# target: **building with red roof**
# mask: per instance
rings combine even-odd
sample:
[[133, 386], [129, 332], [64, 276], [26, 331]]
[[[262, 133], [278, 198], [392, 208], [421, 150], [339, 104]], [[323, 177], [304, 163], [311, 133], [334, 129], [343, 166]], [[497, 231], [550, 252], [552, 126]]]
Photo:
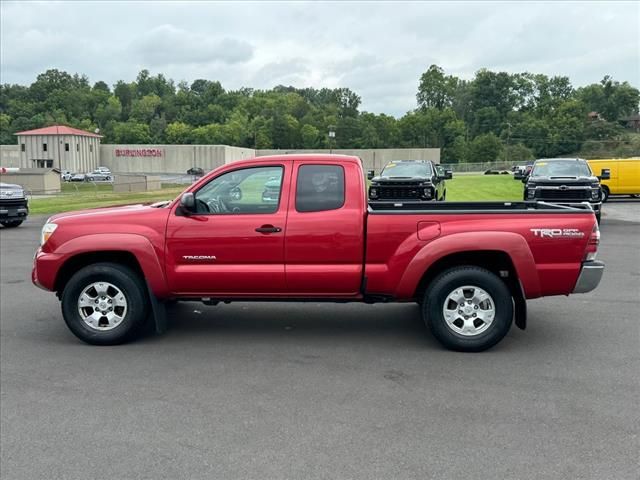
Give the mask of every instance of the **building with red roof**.
[[15, 133], [17, 138], [20, 151], [20, 164], [22, 168], [55, 168], [61, 171], [80, 172], [90, 172], [98, 167], [100, 159], [100, 139], [103, 137], [96, 132], [90, 132], [63, 125], [54, 125], [46, 127]]

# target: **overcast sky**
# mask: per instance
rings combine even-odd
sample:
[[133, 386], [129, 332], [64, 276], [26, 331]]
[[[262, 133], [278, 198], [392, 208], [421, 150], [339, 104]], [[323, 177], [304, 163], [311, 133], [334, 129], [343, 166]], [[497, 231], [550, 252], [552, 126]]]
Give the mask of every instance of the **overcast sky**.
[[598, 81], [606, 74], [640, 87], [640, 2], [478, 2], [342, 3], [264, 2], [96, 2], [11, 2], [2, 0], [0, 10], [1, 83], [29, 84], [45, 69], [56, 68], [88, 75], [91, 82], [103, 80], [111, 85], [120, 78], [131, 82], [143, 67], [179, 81], [203, 78], [219, 80], [227, 90], [241, 87], [268, 88], [278, 85], [351, 88], [362, 97], [364, 111], [401, 115], [414, 107], [419, 75], [434, 63], [463, 78], [471, 78], [478, 68], [515, 72], [525, 71], [569, 76], [576, 87]]

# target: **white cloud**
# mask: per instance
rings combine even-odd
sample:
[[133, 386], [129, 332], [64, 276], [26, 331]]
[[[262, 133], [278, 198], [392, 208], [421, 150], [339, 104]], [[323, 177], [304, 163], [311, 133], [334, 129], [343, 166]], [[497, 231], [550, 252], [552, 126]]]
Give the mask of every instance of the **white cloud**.
[[435, 62], [448, 72], [469, 79], [480, 68], [567, 75], [576, 86], [599, 81], [605, 74], [640, 86], [640, 50], [638, 32], [640, 4], [636, 2], [441, 2], [273, 2], [16, 2], [0, 2], [0, 72], [2, 82], [30, 84], [47, 67], [87, 74], [92, 81], [132, 80], [143, 67], [177, 80], [218, 79], [228, 90], [241, 87], [268, 88], [281, 83], [302, 87], [350, 87], [363, 98], [362, 109], [399, 115], [415, 107], [415, 95], [420, 74]]

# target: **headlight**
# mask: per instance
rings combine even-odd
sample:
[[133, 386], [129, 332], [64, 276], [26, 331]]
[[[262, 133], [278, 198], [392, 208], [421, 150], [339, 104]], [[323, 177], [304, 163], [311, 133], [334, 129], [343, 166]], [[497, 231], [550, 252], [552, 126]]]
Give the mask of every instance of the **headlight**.
[[430, 188], [424, 188], [423, 191], [423, 195], [426, 199], [430, 199], [432, 196], [432, 189]]
[[598, 200], [600, 197], [600, 190], [598, 189], [593, 189], [591, 192], [591, 199], [594, 200]]
[[377, 189], [375, 188], [370, 188], [369, 192], [369, 196], [372, 198], [376, 198], [378, 196]]
[[58, 225], [54, 223], [48, 223], [48, 222], [43, 226], [41, 234], [41, 246], [45, 244], [54, 232], [57, 229]]
[[534, 198], [535, 196], [535, 192], [536, 192], [535, 188], [530, 188], [527, 190], [527, 194], [528, 198]]

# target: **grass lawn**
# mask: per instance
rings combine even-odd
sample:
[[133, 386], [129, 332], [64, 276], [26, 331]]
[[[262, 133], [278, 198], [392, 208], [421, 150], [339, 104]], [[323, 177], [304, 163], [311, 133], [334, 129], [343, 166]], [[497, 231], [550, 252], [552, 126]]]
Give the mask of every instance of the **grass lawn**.
[[447, 180], [447, 201], [521, 201], [523, 198], [523, 184], [519, 181], [514, 179], [512, 175], [454, 175], [453, 180]]
[[37, 198], [29, 201], [30, 214], [49, 214], [91, 208], [125, 204], [154, 202], [164, 200], [170, 200], [174, 198], [185, 189], [187, 185], [162, 189], [157, 191], [133, 193], [113, 193], [111, 184], [98, 184], [97, 187], [91, 184], [63, 184], [62, 189], [63, 194], [45, 198]]

